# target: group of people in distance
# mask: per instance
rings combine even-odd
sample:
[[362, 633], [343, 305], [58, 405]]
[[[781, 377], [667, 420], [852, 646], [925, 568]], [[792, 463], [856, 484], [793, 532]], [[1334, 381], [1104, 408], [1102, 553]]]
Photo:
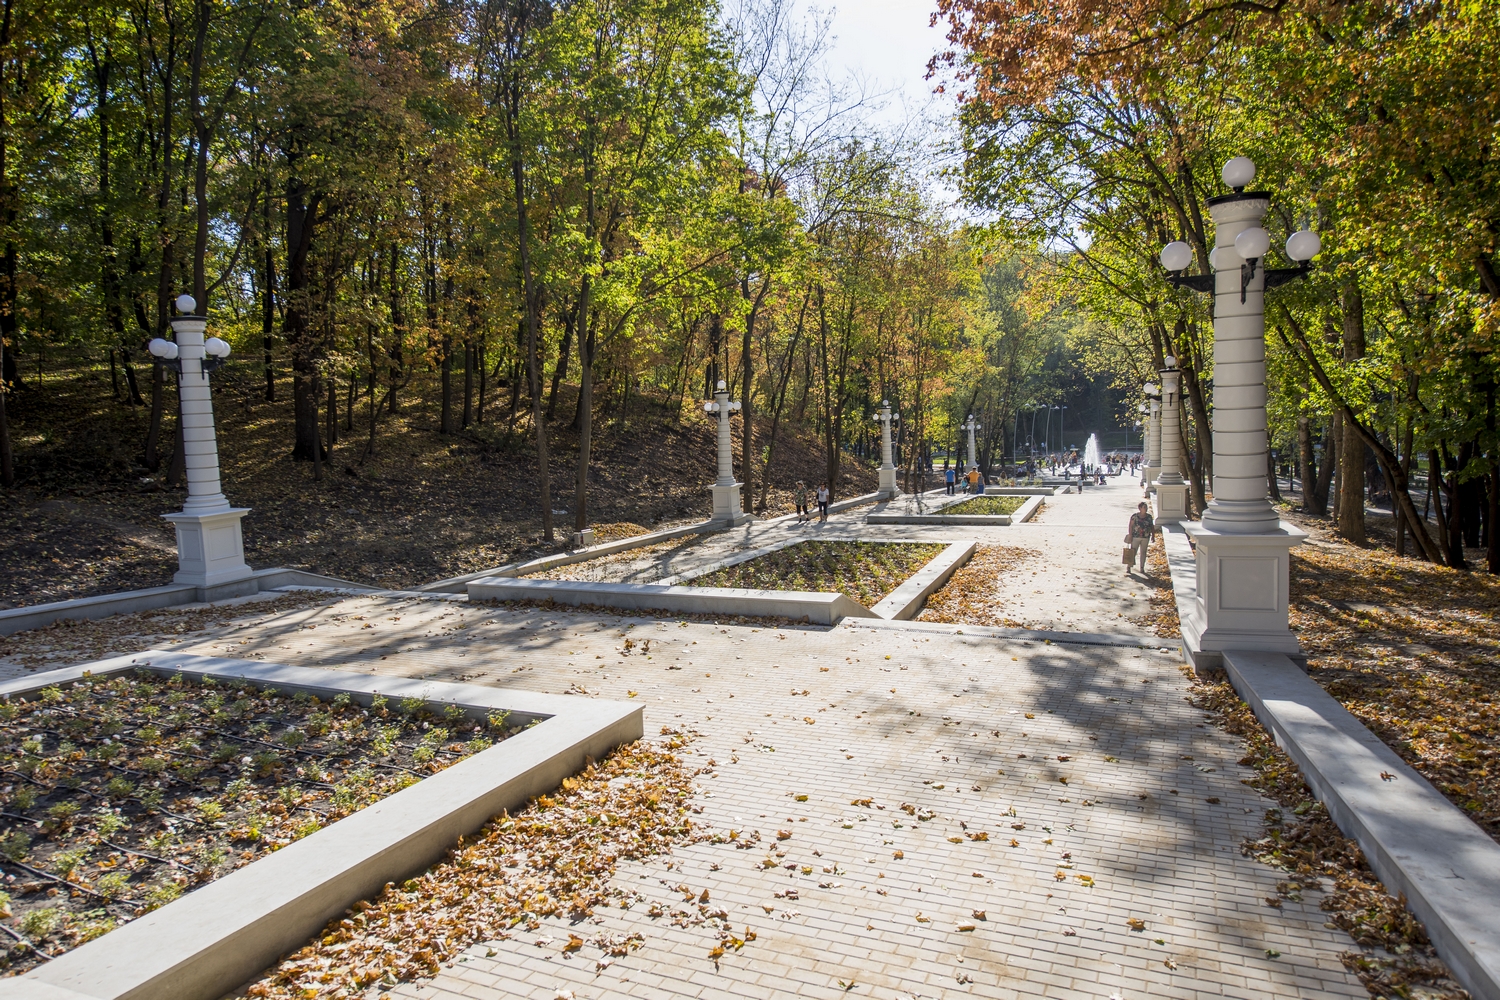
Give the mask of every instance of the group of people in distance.
[[[809, 489], [804, 481], [798, 480], [795, 487], [794, 494], [797, 516], [797, 523], [802, 523], [811, 520], [808, 507]], [[820, 483], [813, 494], [817, 507], [819, 521], [827, 521], [829, 509], [830, 493], [827, 483]]]

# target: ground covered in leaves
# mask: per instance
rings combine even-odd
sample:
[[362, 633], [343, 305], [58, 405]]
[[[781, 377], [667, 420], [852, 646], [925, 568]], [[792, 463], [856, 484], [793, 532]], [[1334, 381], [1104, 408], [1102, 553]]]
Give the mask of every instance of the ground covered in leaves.
[[693, 579], [688, 583], [695, 587], [717, 587], [841, 593], [871, 608], [947, 547], [941, 543], [863, 542], [857, 541], [806, 541]]
[[987, 625], [1005, 627], [1022, 627], [1024, 623], [1010, 617], [1008, 610], [998, 599], [997, 581], [1002, 575], [1013, 572], [1028, 560], [1039, 557], [1041, 553], [1031, 549], [991, 545], [978, 547], [968, 562], [958, 570], [941, 589], [929, 597], [923, 610], [917, 617], [918, 621]]
[[[358, 399], [316, 482], [309, 462], [292, 462], [292, 406], [289, 384], [280, 382], [277, 402], [266, 402], [259, 362], [236, 356], [214, 375], [215, 413], [224, 492], [235, 505], [252, 508], [243, 523], [247, 559], [254, 566], [289, 566], [387, 588], [403, 589], [557, 550], [572, 530], [577, 434], [571, 426], [576, 389], [564, 384], [549, 431], [552, 454], [550, 474], [557, 544], [543, 543], [532, 432], [525, 399], [512, 416], [508, 390], [490, 392], [483, 418], [447, 435], [438, 432], [440, 396], [432, 373], [417, 372], [398, 395], [398, 407], [376, 413], [373, 451], [366, 399]], [[152, 471], [141, 464], [149, 410], [112, 397], [108, 368], [54, 361], [42, 384], [32, 379], [7, 398], [18, 483], [0, 512], [0, 609], [170, 583], [176, 564], [174, 528], [160, 516], [181, 508], [186, 490], [163, 486], [167, 463]], [[715, 474], [714, 422], [683, 401], [636, 396], [623, 413], [600, 394], [594, 429], [588, 516], [601, 540], [705, 518], [712, 512], [708, 486]], [[818, 435], [783, 424], [776, 443], [765, 510], [790, 513], [793, 484], [827, 475]], [[875, 489], [875, 464], [846, 456], [834, 492], [840, 499]], [[174, 431], [170, 416], [164, 423], [162, 455], [171, 455]]]
[[976, 496], [943, 509], [942, 515], [980, 515], [985, 516], [1008, 515], [1015, 513], [1029, 498], [1013, 496]]
[[[582, 920], [604, 905], [629, 908], [645, 901], [639, 893], [610, 885], [618, 863], [670, 853], [674, 846], [710, 836], [693, 825], [690, 801], [694, 774], [678, 756], [688, 738], [664, 728], [665, 743], [659, 747], [643, 741], [627, 745], [563, 783], [558, 793], [536, 797], [516, 816], [501, 815], [472, 837], [463, 838], [446, 859], [416, 878], [389, 887], [375, 899], [359, 903], [248, 990], [249, 997], [294, 1000], [310, 997], [355, 997], [373, 986], [387, 987], [437, 974], [441, 965], [475, 943], [538, 929], [549, 916]], [[599, 970], [644, 944], [641, 937], [580, 936], [570, 932], [562, 950], [593, 958]], [[716, 936], [715, 949], [741, 947], [746, 938], [735, 938], [727, 916], [705, 893], [691, 893], [698, 915]]]
[[1130, 618], [1131, 623], [1150, 630], [1160, 638], [1181, 638], [1179, 614], [1164, 546], [1158, 534], [1149, 547], [1147, 563], [1148, 573], [1142, 583], [1149, 588], [1149, 611], [1144, 615]]
[[1500, 578], [1481, 572], [1465, 572], [1398, 556], [1382, 549], [1366, 549], [1332, 541], [1311, 543], [1293, 550], [1291, 569], [1291, 622], [1309, 659], [1309, 673], [1344, 706], [1492, 836], [1500, 839], [1500, 608]]
[[0, 703], [0, 871], [4, 871], [0, 926], [9, 939], [0, 970], [17, 974], [110, 930], [500, 741], [513, 731], [502, 714], [471, 721], [456, 707], [439, 716], [415, 700], [360, 707], [343, 694], [327, 703], [304, 693], [288, 695], [244, 685], [158, 677], [142, 671], [45, 688], [35, 701]]
[[[699, 534], [691, 534], [602, 556], [526, 574], [526, 579], [566, 580], [600, 582], [650, 582], [660, 577], [659, 567], [700, 540]], [[643, 560], [650, 560], [656, 564], [637, 573], [631, 571], [631, 567]]]

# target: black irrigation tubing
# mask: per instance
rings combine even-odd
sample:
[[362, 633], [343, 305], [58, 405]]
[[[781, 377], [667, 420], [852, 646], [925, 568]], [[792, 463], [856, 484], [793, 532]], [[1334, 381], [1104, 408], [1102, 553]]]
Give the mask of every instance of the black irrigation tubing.
[[173, 867], [182, 869], [193, 875], [201, 874], [200, 870], [176, 860], [161, 857], [138, 851], [101, 839], [100, 843], [108, 847], [118, 851], [140, 857]]
[[0, 929], [10, 936], [17, 942], [23, 945], [39, 957], [43, 959], [47, 959], [51, 957], [42, 951], [25, 936], [4, 923], [0, 923]]
[[86, 887], [45, 871], [32, 867], [12, 858], [0, 858], [0, 864], [8, 864], [22, 869], [38, 877], [62, 884], [80, 892], [100, 900], [107, 905], [127, 905], [138, 906], [142, 905], [142, 901], [127, 897], [111, 898]]

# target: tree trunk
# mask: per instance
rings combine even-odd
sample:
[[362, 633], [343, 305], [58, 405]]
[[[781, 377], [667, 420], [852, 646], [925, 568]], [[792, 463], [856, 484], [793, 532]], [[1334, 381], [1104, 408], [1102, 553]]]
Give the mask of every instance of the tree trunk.
[[270, 236], [273, 217], [272, 193], [268, 179], [264, 205], [263, 224], [263, 280], [261, 310], [261, 323], [265, 390], [264, 397], [267, 402], [275, 402], [276, 396], [275, 374], [273, 363], [273, 341], [275, 317], [275, 293], [276, 277], [274, 251]]
[[1321, 516], [1327, 512], [1320, 508], [1316, 489], [1317, 467], [1311, 430], [1311, 418], [1299, 415], [1297, 422], [1299, 476], [1302, 494], [1302, 508], [1303, 512]]
[[1266, 462], [1269, 496], [1272, 501], [1278, 502], [1282, 500], [1273, 456], [1271, 449], [1268, 445], [1266, 453]]
[[283, 336], [291, 355], [294, 414], [294, 437], [293, 460], [321, 463], [322, 459], [318, 422], [317, 377], [317, 348], [312, 342], [313, 334], [308, 321], [309, 263], [319, 199], [293, 171], [286, 184], [286, 239], [287, 265]]
[[[563, 325], [563, 334], [556, 363], [554, 368], [549, 391], [545, 418], [550, 421], [555, 420], [559, 386], [566, 377], [573, 341], [575, 326], [581, 322], [587, 322], [581, 311], [581, 302], [576, 305], [571, 315], [565, 317]], [[579, 429], [583, 411], [581, 402], [575, 411], [574, 429]]]
[[[1342, 422], [1339, 475], [1340, 484], [1337, 508], [1339, 534], [1358, 545], [1366, 542], [1365, 510], [1365, 450], [1356, 421], [1346, 417]], [[1362, 358], [1365, 352], [1364, 309], [1358, 281], [1349, 280], [1342, 289], [1342, 355], [1345, 362], [1352, 363]]]

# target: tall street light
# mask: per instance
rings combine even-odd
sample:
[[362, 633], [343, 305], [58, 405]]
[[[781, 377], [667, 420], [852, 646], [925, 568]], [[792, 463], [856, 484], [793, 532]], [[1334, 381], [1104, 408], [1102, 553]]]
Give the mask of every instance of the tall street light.
[[1264, 265], [1272, 240], [1261, 224], [1271, 205], [1271, 194], [1245, 190], [1257, 175], [1253, 161], [1241, 156], [1227, 161], [1220, 176], [1233, 193], [1210, 199], [1207, 206], [1215, 226], [1215, 247], [1209, 259], [1212, 274], [1186, 275], [1194, 259], [1190, 245], [1180, 241], [1169, 243], [1159, 258], [1174, 285], [1214, 295], [1213, 499], [1199, 522], [1185, 522], [1182, 527], [1196, 542], [1197, 590], [1194, 609], [1182, 623], [1183, 644], [1199, 670], [1219, 667], [1225, 650], [1274, 651], [1300, 658], [1300, 646], [1288, 627], [1288, 550], [1305, 540], [1307, 534], [1279, 517], [1268, 499], [1265, 460], [1267, 445], [1264, 324], [1264, 291], [1306, 274], [1321, 245], [1317, 234], [1303, 230], [1288, 237], [1284, 252], [1297, 266], [1271, 270]]
[[1159, 421], [1159, 458], [1160, 468], [1152, 491], [1155, 498], [1155, 520], [1158, 524], [1179, 523], [1187, 518], [1187, 486], [1181, 474], [1181, 445], [1179, 411], [1181, 374], [1175, 357], [1168, 356], [1160, 373], [1162, 379]]

